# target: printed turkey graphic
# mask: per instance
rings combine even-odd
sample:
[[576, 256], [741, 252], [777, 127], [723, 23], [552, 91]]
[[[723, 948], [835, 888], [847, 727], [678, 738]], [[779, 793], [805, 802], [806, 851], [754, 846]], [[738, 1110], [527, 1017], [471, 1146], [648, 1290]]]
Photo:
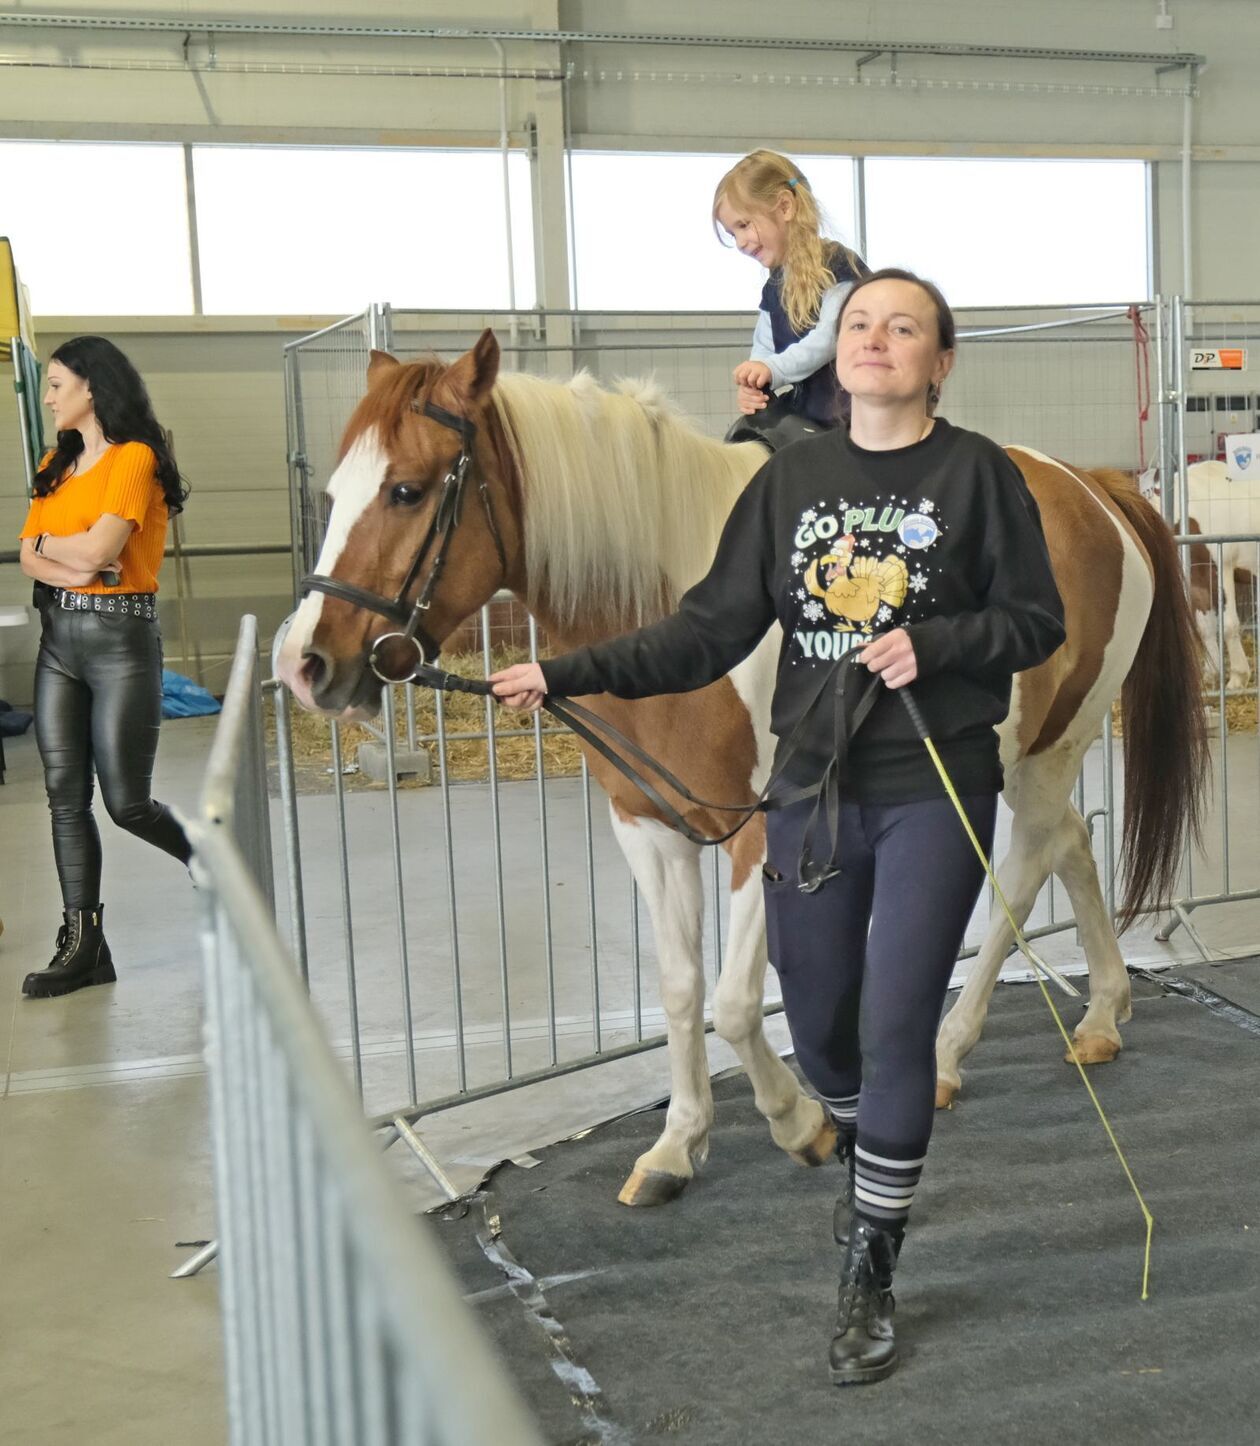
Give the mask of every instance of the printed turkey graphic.
[[[870, 633], [883, 604], [889, 609], [901, 606], [907, 592], [908, 574], [905, 562], [893, 554], [880, 560], [867, 556], [853, 558], [855, 539], [851, 533], [839, 538], [838, 552], [825, 555], [810, 565], [805, 575], [805, 584], [810, 594], [822, 600], [828, 612], [841, 620], [836, 625], [837, 631]], [[820, 570], [825, 583], [819, 583]], [[891, 615], [886, 611], [881, 622]]]

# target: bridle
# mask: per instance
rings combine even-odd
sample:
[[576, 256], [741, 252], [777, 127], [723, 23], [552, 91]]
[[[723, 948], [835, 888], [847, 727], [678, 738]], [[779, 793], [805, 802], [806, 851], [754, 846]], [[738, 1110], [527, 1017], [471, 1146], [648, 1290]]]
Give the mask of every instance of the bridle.
[[[440, 646], [422, 624], [447, 559], [449, 548], [461, 519], [465, 490], [472, 468], [476, 424], [427, 400], [421, 407], [414, 401], [411, 408], [459, 435], [461, 448], [442, 484], [442, 490], [431, 523], [394, 598], [316, 572], [303, 577], [300, 586], [303, 596], [316, 591], [381, 615], [400, 626], [398, 630], [381, 634], [372, 641], [368, 664], [375, 676], [384, 683], [411, 681], [440, 654]], [[417, 654], [416, 668], [406, 677], [383, 673], [379, 664], [381, 646], [394, 638], [413, 644]], [[488, 487], [488, 480], [483, 473], [476, 482], [504, 576], [507, 572], [506, 554]], [[412, 604], [407, 600], [435, 543], [436, 547], [429, 570]]]

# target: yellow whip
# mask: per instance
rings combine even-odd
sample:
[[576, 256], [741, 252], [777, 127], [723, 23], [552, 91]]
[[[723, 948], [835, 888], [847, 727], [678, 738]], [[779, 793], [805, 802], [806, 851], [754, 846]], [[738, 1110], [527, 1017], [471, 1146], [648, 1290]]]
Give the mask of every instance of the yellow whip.
[[928, 752], [944, 787], [982, 864], [1014, 934], [1016, 944], [1031, 965], [1038, 985], [1110, 1142], [1139, 1204], [1146, 1228], [1141, 1295], [1142, 1300], [1148, 1299], [1151, 1244], [1154, 1220], [1112, 1127], [1076, 1051], [1073, 1041], [1047, 988], [1046, 979], [1051, 978], [1071, 995], [1079, 996], [1079, 991], [1034, 952], [1015, 918], [982, 846], [976, 836], [953, 784], [929, 734], [925, 721], [908, 687], [902, 687], [899, 691], [913, 724]]

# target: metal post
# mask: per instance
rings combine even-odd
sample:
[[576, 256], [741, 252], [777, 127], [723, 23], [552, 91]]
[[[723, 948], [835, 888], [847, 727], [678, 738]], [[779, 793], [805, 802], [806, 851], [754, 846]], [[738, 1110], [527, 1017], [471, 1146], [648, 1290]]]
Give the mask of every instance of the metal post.
[[[542, 716], [540, 710], [535, 710], [533, 717], [536, 774], [538, 797], [544, 941], [547, 975], [547, 1001], [550, 1060], [553, 1065], [558, 1061], [555, 967], [551, 909], [550, 858], [548, 827], [545, 758], [543, 747]], [[531, 614], [528, 625], [530, 660], [538, 661], [538, 633], [537, 622]]]
[[350, 882], [343, 763], [340, 726], [335, 720], [330, 726], [331, 754], [338, 858], [351, 1049], [356, 1091], [361, 1101], [363, 1096], [363, 1074], [357, 988], [357, 971], [352, 914], [352, 899]]
[[1103, 825], [1104, 859], [1103, 873], [1104, 895], [1108, 918], [1114, 926], [1116, 915], [1115, 886], [1115, 825], [1116, 813], [1114, 753], [1115, 745], [1112, 711], [1109, 707], [1104, 721], [1103, 742], [1103, 778], [1104, 812]]
[[410, 1103], [416, 1103], [418, 1096], [408, 943], [405, 910], [405, 891], [402, 861], [396, 762], [395, 756], [396, 714], [393, 685], [388, 685], [383, 689], [384, 735], [394, 876], [395, 906], [398, 941], [404, 1045]]
[[452, 981], [458, 1089], [462, 1094], [467, 1088], [467, 1065], [463, 1007], [463, 996], [455, 871], [453, 828], [451, 806], [449, 753], [446, 732], [444, 693], [440, 689], [434, 693], [436, 711], [439, 773], [442, 802], [452, 966]]
[[589, 769], [584, 755], [581, 761], [581, 784], [587, 876], [588, 925], [591, 959], [591, 985], [593, 1046], [596, 1054], [602, 1051], [602, 1008], [600, 982], [592, 816]]
[[295, 609], [301, 601], [300, 586], [301, 578], [308, 570], [308, 563], [313, 563], [308, 542], [308, 498], [309, 466], [306, 455], [305, 427], [300, 378], [300, 356], [296, 347], [284, 351], [284, 376], [286, 395], [287, 455], [290, 489], [290, 517], [293, 566], [293, 601]]
[[[500, 809], [495, 711], [497, 704], [492, 695], [487, 695], [485, 702], [488, 766], [490, 792], [492, 837], [503, 1027], [505, 1077], [510, 1080], [513, 1075], [513, 1062], [508, 954], [503, 874], [502, 822]], [[489, 606], [485, 604], [481, 611], [483, 665], [487, 676], [493, 669], [491, 642], [491, 618]]]
[[290, 697], [288, 689], [277, 683], [267, 685], [273, 692], [276, 729], [278, 783], [283, 820], [290, 916], [290, 931], [293, 948], [304, 982], [309, 990], [309, 972], [299, 830], [291, 730]]
[[1177, 496], [1179, 527], [1183, 532], [1188, 528], [1189, 500], [1186, 433], [1187, 417], [1187, 381], [1186, 350], [1188, 342], [1184, 299], [1179, 294], [1172, 298], [1171, 344], [1173, 349], [1173, 364], [1175, 415], [1174, 443], [1176, 456]]
[[1157, 439], [1154, 463], [1159, 481], [1160, 512], [1171, 526], [1173, 518], [1173, 477], [1169, 409], [1172, 390], [1169, 375], [1169, 357], [1167, 343], [1167, 322], [1165, 297], [1157, 296], [1154, 303], [1155, 332], [1154, 337], [1157, 396], [1156, 403]]

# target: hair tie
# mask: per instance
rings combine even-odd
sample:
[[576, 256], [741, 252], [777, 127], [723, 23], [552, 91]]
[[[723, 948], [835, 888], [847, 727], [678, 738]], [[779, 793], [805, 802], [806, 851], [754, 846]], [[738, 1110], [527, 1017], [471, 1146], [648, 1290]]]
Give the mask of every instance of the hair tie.
[[800, 178], [792, 177], [788, 179], [787, 184], [790, 188], [795, 189], [798, 184]]

